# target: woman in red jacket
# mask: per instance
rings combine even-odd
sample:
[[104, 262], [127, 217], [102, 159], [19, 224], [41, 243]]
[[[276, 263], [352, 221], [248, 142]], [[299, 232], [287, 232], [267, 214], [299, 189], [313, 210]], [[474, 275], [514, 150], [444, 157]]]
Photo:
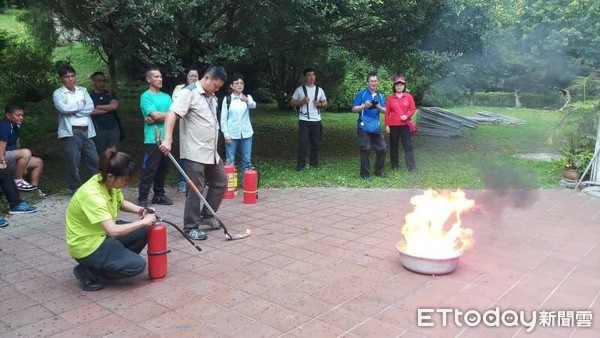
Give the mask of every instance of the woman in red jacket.
[[399, 139], [401, 139], [405, 157], [405, 162], [407, 169], [411, 172], [416, 169], [411, 134], [409, 127], [407, 124], [416, 111], [415, 104], [412, 95], [406, 92], [406, 79], [402, 76], [396, 76], [393, 81], [393, 93], [388, 98], [386, 102], [385, 127], [386, 133], [390, 134], [390, 157], [392, 170], [398, 170], [398, 149]]

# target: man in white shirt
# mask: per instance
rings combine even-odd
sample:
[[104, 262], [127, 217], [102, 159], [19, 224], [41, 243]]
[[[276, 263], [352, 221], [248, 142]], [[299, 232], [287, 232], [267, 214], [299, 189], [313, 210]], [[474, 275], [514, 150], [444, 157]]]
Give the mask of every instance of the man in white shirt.
[[299, 137], [298, 141], [296, 170], [300, 171], [304, 170], [306, 163], [306, 154], [310, 144], [310, 166], [314, 168], [318, 168], [319, 156], [318, 158], [319, 144], [322, 129], [321, 120], [320, 109], [327, 106], [327, 100], [323, 89], [315, 85], [316, 76], [313, 69], [308, 68], [303, 71], [304, 79], [304, 84], [296, 89], [293, 94], [290, 103], [293, 107], [299, 107]]
[[66, 164], [67, 184], [72, 193], [76, 191], [82, 183], [80, 176], [79, 169], [80, 161], [84, 162], [86, 170], [89, 176], [93, 175], [96, 170], [98, 162], [98, 156], [94, 142], [91, 140], [96, 134], [93, 122], [92, 124], [91, 114], [94, 109], [94, 104], [86, 88], [81, 87], [76, 85], [76, 74], [74, 69], [69, 65], [61, 65], [58, 70], [58, 74], [62, 81], [63, 85], [53, 92], [53, 102], [59, 114], [58, 123], [58, 137], [64, 152]]

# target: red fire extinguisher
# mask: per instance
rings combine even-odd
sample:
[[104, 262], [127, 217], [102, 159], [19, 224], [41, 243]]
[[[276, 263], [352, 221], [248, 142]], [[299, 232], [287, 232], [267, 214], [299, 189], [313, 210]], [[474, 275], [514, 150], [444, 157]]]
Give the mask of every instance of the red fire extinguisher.
[[234, 165], [229, 163], [226, 163], [224, 167], [227, 177], [227, 187], [224, 193], [223, 199], [232, 199], [234, 198], [236, 194], [237, 184], [237, 173], [236, 169]]
[[150, 279], [157, 279], [164, 278], [167, 273], [167, 253], [171, 252], [167, 248], [167, 228], [166, 224], [160, 221], [159, 221], [148, 227], [147, 235], [148, 239], [148, 247], [147, 251], [148, 259], [148, 271]]
[[257, 200], [258, 196], [258, 172], [252, 167], [244, 172], [244, 176], [243, 191], [244, 189], [243, 202], [245, 204], [255, 204]]

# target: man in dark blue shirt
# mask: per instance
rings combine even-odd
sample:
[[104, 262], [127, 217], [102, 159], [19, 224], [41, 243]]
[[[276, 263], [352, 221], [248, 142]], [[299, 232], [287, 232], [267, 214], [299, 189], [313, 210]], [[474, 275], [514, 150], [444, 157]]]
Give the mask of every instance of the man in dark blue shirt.
[[95, 72], [91, 77], [95, 88], [89, 94], [94, 104], [94, 109], [91, 114], [96, 127], [96, 137], [93, 139], [99, 156], [101, 155], [103, 151], [110, 147], [114, 147], [118, 148], [121, 140], [120, 122], [117, 113], [118, 103], [118, 99], [115, 93], [105, 89], [106, 78], [103, 72]]
[[[6, 164], [8, 169], [13, 173], [14, 181], [19, 191], [29, 191], [36, 190], [42, 174], [44, 164], [41, 158], [33, 156], [31, 150], [25, 148], [21, 148], [20, 141], [20, 127], [24, 120], [25, 113], [23, 108], [16, 104], [8, 104], [5, 108], [5, 118], [0, 121], [0, 163]], [[24, 177], [28, 173], [30, 177], [30, 182], [26, 181]]]

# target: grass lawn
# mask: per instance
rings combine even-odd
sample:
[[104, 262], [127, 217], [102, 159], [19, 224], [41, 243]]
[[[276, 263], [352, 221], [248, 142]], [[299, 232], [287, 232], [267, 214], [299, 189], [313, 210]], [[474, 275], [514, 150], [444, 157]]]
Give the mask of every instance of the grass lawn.
[[[551, 163], [541, 163], [517, 159], [513, 156], [520, 153], [551, 151], [546, 143], [548, 129], [555, 123], [557, 116], [554, 112], [538, 110], [519, 110], [484, 107], [465, 107], [450, 110], [463, 115], [473, 115], [478, 111], [487, 110], [528, 120], [525, 125], [512, 126], [502, 125], [486, 125], [470, 131], [463, 138], [438, 138], [419, 136], [414, 138], [415, 156], [418, 169], [417, 173], [409, 173], [402, 167], [404, 154], [400, 154], [401, 169], [397, 172], [387, 171], [388, 177], [365, 181], [359, 178], [359, 156], [355, 126], [356, 114], [340, 114], [324, 113], [323, 118], [324, 131], [323, 136], [320, 169], [295, 172], [295, 152], [297, 128], [296, 115], [290, 112], [279, 112], [272, 108], [263, 108], [254, 113], [253, 122], [256, 126], [253, 161], [261, 172], [261, 185], [273, 187], [304, 187], [319, 186], [421, 188], [483, 188], [482, 176], [491, 172], [503, 178], [523, 185], [541, 187], [555, 187], [560, 176]], [[386, 160], [386, 169], [390, 168], [388, 154]], [[372, 154], [372, 166], [374, 163], [374, 154]]]
[[[491, 111], [525, 119], [527, 124], [514, 126], [500, 125], [485, 125], [470, 131], [462, 138], [439, 138], [416, 136], [414, 140], [416, 161], [418, 169], [417, 173], [409, 173], [402, 167], [404, 154], [400, 154], [400, 171], [390, 172], [389, 155], [386, 155], [386, 169], [389, 177], [364, 181], [359, 176], [359, 156], [355, 126], [356, 114], [324, 113], [320, 168], [296, 172], [295, 167], [297, 131], [297, 117], [295, 113], [280, 111], [271, 105], [259, 104], [259, 108], [251, 114], [255, 129], [253, 162], [259, 171], [261, 187], [348, 187], [375, 188], [454, 188], [477, 189], [484, 188], [483, 175], [516, 187], [556, 187], [560, 174], [553, 164], [529, 161], [515, 158], [518, 153], [553, 151], [545, 142], [550, 127], [557, 121], [557, 113], [550, 111], [522, 109], [518, 110], [486, 107], [458, 107], [450, 110], [463, 115], [473, 115], [478, 111]], [[27, 119], [23, 127], [23, 143], [45, 159], [46, 168], [42, 186], [54, 191], [65, 190], [63, 162], [56, 134], [56, 122], [53, 107], [47, 102], [26, 106]], [[142, 123], [137, 107], [137, 99], [122, 99], [120, 103], [119, 113], [128, 129], [123, 149], [131, 154], [139, 161], [141, 157]], [[168, 183], [175, 185], [177, 178], [176, 169], [172, 168]], [[35, 134], [30, 131], [35, 124], [44, 132]]]
[[0, 30], [4, 30], [11, 33], [20, 34], [27, 34], [27, 28], [25, 24], [17, 20], [17, 17], [26, 12], [22, 10], [6, 9], [4, 13], [0, 14]]

